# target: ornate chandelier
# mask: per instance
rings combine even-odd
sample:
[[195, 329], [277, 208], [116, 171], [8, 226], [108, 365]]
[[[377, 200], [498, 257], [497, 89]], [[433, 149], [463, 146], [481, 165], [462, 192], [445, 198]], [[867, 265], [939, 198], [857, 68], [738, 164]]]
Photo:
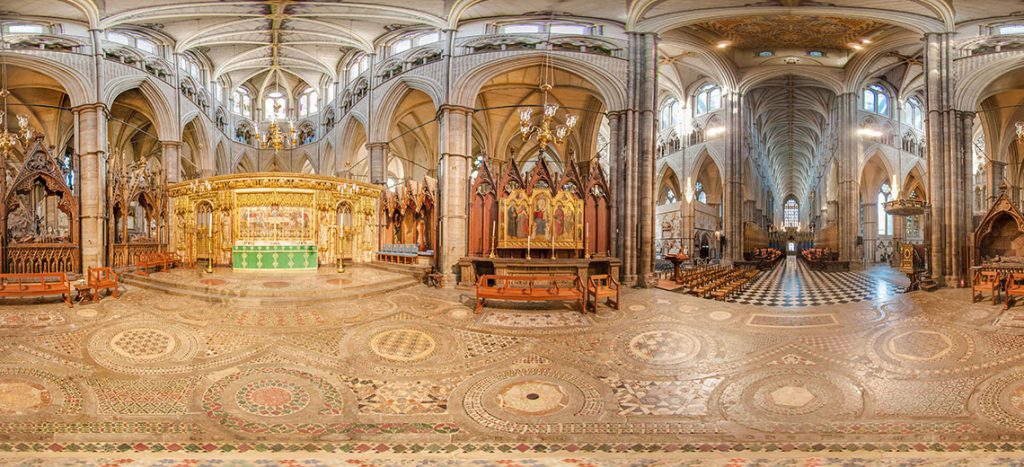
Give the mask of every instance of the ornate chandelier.
[[[14, 133], [8, 131], [5, 118], [8, 112], [8, 98], [11, 94], [7, 86], [7, 79], [8, 75], [6, 61], [0, 62], [0, 78], [2, 78], [2, 82], [0, 82], [0, 97], [3, 103], [3, 109], [0, 113], [0, 153], [5, 161], [13, 156], [14, 149], [27, 144], [33, 139], [33, 131], [29, 124], [29, 119], [27, 115], [18, 114], [17, 117], [19, 126], [19, 130]], [[2, 29], [0, 29], [0, 44], [5, 43]]]
[[533, 115], [533, 109], [527, 108], [520, 110], [520, 134], [524, 142], [533, 138], [537, 139], [542, 153], [549, 143], [553, 142], [559, 145], [563, 144], [568, 136], [573, 132], [578, 121], [578, 116], [565, 112], [564, 125], [555, 121], [560, 106], [556, 103], [549, 103], [549, 91], [554, 87], [551, 83], [553, 75], [553, 70], [550, 64], [550, 58], [546, 53], [542, 64], [540, 89], [542, 93], [542, 99], [543, 113], [538, 122], [534, 122]]
[[[281, 104], [275, 100], [271, 114], [271, 122], [268, 128], [268, 134], [266, 139], [259, 139], [262, 149], [272, 149], [276, 152], [286, 148], [297, 146], [297, 134], [292, 120], [288, 117], [289, 130], [286, 137], [278, 122], [278, 116], [281, 111]], [[278, 77], [280, 72], [275, 65], [273, 72], [276, 72], [275, 77], [275, 89], [280, 92]]]

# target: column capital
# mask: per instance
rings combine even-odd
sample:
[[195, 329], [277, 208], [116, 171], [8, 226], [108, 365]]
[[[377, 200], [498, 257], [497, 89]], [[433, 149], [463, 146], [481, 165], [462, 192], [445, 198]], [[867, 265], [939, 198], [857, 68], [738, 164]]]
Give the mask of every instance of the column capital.
[[610, 110], [606, 112], [605, 113], [608, 118], [613, 118], [611, 117], [620, 118], [627, 113], [627, 110], [621, 109], [619, 110]]
[[182, 144], [180, 141], [166, 140], [167, 141], [162, 140], [160, 141], [162, 148], [166, 149], [171, 148], [180, 148]]
[[476, 109], [460, 105], [450, 104], [443, 104], [438, 108], [437, 115], [440, 116], [444, 114], [444, 113], [453, 112], [459, 113], [472, 114]]
[[384, 149], [388, 148], [389, 144], [388, 142], [376, 142], [372, 143], [366, 143], [366, 147], [369, 149]]
[[78, 106], [71, 108], [72, 113], [79, 114], [77, 113], [92, 111], [102, 111], [105, 115], [109, 115], [109, 109], [104, 103], [98, 102], [96, 103], [92, 103], [82, 104]]

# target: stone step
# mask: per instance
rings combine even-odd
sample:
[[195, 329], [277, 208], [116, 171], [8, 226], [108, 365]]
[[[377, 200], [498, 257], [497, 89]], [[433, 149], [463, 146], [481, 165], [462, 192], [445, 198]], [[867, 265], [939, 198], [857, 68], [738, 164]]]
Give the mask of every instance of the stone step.
[[237, 290], [233, 289], [221, 289], [161, 280], [152, 277], [129, 273], [121, 276], [121, 280], [125, 284], [178, 296], [183, 296], [221, 304], [272, 305], [307, 305], [338, 300], [352, 300], [379, 295], [415, 286], [420, 282], [411, 277], [405, 277], [376, 284], [353, 287], [337, 290], [327, 290], [317, 293], [309, 291], [271, 291], [256, 289]]

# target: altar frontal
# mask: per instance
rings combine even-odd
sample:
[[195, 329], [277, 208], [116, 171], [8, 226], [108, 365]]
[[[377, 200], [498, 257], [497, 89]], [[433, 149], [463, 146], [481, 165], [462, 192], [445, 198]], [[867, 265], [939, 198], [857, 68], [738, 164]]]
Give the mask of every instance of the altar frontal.
[[334, 264], [339, 260], [358, 262], [369, 261], [376, 246], [378, 207], [381, 189], [373, 185], [331, 177], [293, 174], [286, 175], [261, 173], [221, 176], [172, 185], [169, 191], [174, 207], [174, 249], [188, 261], [232, 266], [236, 270], [314, 270], [321, 264]]

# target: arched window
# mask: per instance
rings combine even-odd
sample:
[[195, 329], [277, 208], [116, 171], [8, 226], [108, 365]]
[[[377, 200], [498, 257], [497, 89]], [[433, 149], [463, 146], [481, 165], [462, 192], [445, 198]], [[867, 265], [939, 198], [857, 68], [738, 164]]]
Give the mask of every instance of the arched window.
[[355, 80], [361, 74], [367, 70], [369, 65], [369, 61], [368, 56], [364, 54], [359, 54], [352, 62], [349, 67], [348, 74], [350, 82]]
[[247, 88], [241, 87], [233, 93], [232, 111], [237, 114], [241, 115], [246, 118], [252, 118], [252, 98]]
[[285, 119], [287, 114], [287, 104], [283, 94], [277, 90], [268, 94], [265, 100], [264, 110], [265, 118], [268, 120]]
[[695, 199], [702, 203], [707, 203], [707, 196], [703, 186], [702, 182], [699, 181], [695, 183], [694, 191], [695, 193]]
[[711, 84], [706, 84], [699, 89], [695, 97], [695, 111], [697, 115], [703, 114], [717, 110], [721, 107], [721, 90], [717, 85]]
[[799, 228], [799, 205], [796, 199], [790, 198], [784, 205], [784, 228]]
[[312, 88], [308, 88], [300, 95], [299, 102], [299, 112], [300, 116], [307, 116], [318, 112], [318, 93]]
[[665, 100], [662, 105], [661, 114], [661, 121], [662, 129], [666, 129], [676, 125], [678, 122], [678, 118], [680, 111], [680, 104], [678, 99], [672, 97]]
[[893, 220], [892, 216], [886, 213], [884, 205], [888, 201], [892, 191], [891, 186], [887, 183], [883, 183], [877, 198], [877, 204], [878, 214], [877, 218], [878, 230], [878, 235], [893, 235]]
[[881, 85], [873, 84], [864, 89], [864, 110], [883, 115], [887, 115], [888, 111], [889, 96], [885, 89]]
[[920, 101], [915, 97], [908, 99], [905, 111], [907, 116], [906, 121], [908, 123], [916, 129], [923, 130], [924, 120], [923, 107]]

